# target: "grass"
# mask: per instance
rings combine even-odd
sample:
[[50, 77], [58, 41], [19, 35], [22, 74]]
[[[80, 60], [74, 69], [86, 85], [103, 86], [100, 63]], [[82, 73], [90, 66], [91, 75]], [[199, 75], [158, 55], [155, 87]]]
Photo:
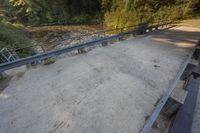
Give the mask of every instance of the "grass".
[[[30, 45], [31, 41], [27, 35], [28, 34], [23, 26], [24, 25], [16, 24], [12, 24], [7, 21], [3, 19], [4, 20], [0, 20], [0, 49], [3, 48], [10, 48], [15, 49], [25, 47]], [[33, 50], [29, 49], [28, 49], [26, 50], [25, 50], [18, 52], [19, 56], [22, 57], [30, 55], [34, 53]]]
[[56, 59], [54, 57], [50, 57], [44, 60], [44, 65], [47, 65], [52, 64], [56, 62]]

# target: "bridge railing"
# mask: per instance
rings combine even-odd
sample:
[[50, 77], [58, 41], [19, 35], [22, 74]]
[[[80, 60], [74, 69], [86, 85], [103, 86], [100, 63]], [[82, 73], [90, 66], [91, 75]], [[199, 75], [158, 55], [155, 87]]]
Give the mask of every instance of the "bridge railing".
[[[131, 35], [135, 36], [135, 35], [152, 31], [164, 26], [169, 26], [173, 23], [170, 22], [165, 23], [156, 25], [149, 26], [151, 27], [145, 26], [143, 25], [136, 28], [132, 26], [120, 28], [109, 30], [107, 32], [115, 31], [119, 30], [124, 31], [121, 29], [125, 29], [129, 28], [129, 30], [121, 33], [109, 36], [92, 41], [84, 43], [77, 45], [64, 48], [62, 48], [41, 53], [31, 56], [23, 58], [21, 58], [11, 62], [7, 62], [2, 64], [0, 64], [0, 72], [1, 72], [17, 67], [35, 62], [36, 62], [47, 59], [48, 58], [57, 56], [62, 54], [71, 52], [73, 51], [82, 49], [88, 47], [99, 45], [105, 46], [105, 44], [106, 44], [114, 39], [118, 39], [121, 40], [124, 36]], [[102, 31], [100, 32], [104, 32], [106, 31]], [[30, 47], [32, 47], [31, 45]], [[19, 48], [18, 50], [20, 50]]]

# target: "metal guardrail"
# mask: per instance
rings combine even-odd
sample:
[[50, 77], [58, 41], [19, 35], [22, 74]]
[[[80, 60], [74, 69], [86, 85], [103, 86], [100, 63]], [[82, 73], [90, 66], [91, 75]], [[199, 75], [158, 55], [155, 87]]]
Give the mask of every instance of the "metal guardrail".
[[176, 87], [177, 84], [181, 76], [185, 70], [194, 53], [195, 49], [190, 53], [190, 54], [182, 65], [181, 65], [179, 70], [173, 81], [171, 83], [169, 87], [165, 93], [164, 94], [159, 102], [151, 115], [148, 119], [146, 123], [140, 133], [149, 133], [152, 126], [156, 120], [165, 104], [167, 101], [169, 97], [172, 93]]
[[46, 58], [57, 56], [66, 53], [76, 50], [78, 50], [86, 47], [93, 46], [97, 45], [98, 44], [106, 43], [114, 39], [120, 38], [126, 35], [136, 34], [140, 32], [142, 31], [140, 30], [147, 30], [154, 29], [152, 28], [158, 29], [158, 27], [163, 27], [165, 25], [170, 25], [171, 23], [167, 23], [156, 25], [149, 27], [145, 27], [145, 29], [140, 29], [140, 26], [139, 28], [115, 35], [107, 37], [102, 38], [94, 41], [88, 42], [75, 46], [67, 47], [68, 48], [63, 48], [46, 52], [23, 58], [15, 60], [16, 61], [0, 64], [0, 72], [1, 72], [17, 67], [41, 60], [48, 59]]

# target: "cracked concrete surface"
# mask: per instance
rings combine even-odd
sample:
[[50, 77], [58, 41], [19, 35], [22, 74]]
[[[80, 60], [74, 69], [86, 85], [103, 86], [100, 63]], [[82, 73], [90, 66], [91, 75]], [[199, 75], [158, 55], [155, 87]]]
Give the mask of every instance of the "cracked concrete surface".
[[156, 103], [161, 96], [167, 89], [171, 81], [175, 76], [180, 66], [187, 57], [199, 37], [199, 32], [188, 30], [184, 27], [175, 27], [173, 29], [151, 33], [146, 36], [141, 36], [112, 44], [106, 47], [95, 48], [88, 53], [72, 56], [57, 60], [54, 64], [46, 66], [37, 66], [36, 68], [26, 69], [23, 67], [7, 71], [13, 77], [8, 86], [0, 96], [0, 132], [5, 133], [138, 133], [143, 126], [147, 118], [151, 113], [154, 108]]

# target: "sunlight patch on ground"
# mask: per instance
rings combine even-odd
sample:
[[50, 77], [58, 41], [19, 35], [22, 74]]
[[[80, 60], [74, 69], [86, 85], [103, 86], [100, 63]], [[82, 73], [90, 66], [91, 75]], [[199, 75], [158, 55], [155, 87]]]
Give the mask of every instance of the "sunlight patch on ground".
[[192, 39], [188, 39], [185, 41], [174, 41], [170, 39], [164, 38], [152, 38], [152, 40], [163, 43], [176, 45], [178, 47], [184, 48], [188, 48], [195, 47], [196, 43], [195, 44], [196, 41]]
[[198, 32], [200, 28], [199, 27], [195, 27], [181, 26], [177, 26], [179, 27], [174, 27], [176, 28], [170, 30], [174, 31], [187, 31], [189, 35], [189, 32]]
[[152, 40], [164, 43], [172, 43], [169, 39], [163, 38], [152, 38]]
[[186, 48], [195, 47], [196, 44], [187, 42], [178, 42], [177, 41], [176, 46], [183, 48]]
[[7, 99], [8, 97], [9, 96], [2, 93], [0, 93], [0, 98], [3, 99]]

